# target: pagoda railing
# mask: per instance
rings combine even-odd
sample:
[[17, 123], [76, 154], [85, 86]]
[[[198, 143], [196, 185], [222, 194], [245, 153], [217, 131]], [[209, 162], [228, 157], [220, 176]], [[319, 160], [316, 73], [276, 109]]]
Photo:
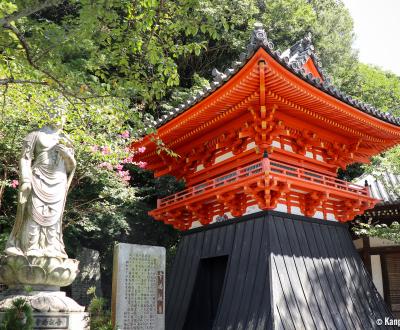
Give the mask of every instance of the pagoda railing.
[[293, 179], [298, 182], [310, 183], [327, 188], [358, 195], [364, 197], [370, 197], [368, 187], [358, 185], [326, 175], [311, 170], [277, 161], [271, 161], [265, 158], [264, 160], [251, 164], [205, 182], [188, 188], [173, 195], [171, 195], [157, 200], [157, 208], [162, 208], [183, 201], [192, 197], [197, 197], [213, 190], [219, 188], [236, 183], [240, 183], [244, 179], [251, 177], [256, 177], [263, 173], [269, 173], [273, 176], [282, 178]]

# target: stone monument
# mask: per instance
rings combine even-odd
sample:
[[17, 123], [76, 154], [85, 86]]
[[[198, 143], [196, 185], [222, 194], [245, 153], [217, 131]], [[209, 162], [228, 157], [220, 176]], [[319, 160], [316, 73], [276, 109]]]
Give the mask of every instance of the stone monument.
[[112, 307], [112, 314], [113, 324], [117, 329], [124, 330], [165, 330], [165, 248], [156, 246], [149, 246], [119, 243], [115, 246], [114, 253], [113, 282]]
[[79, 262], [73, 259], [69, 259], [65, 251], [62, 234], [62, 218], [67, 194], [76, 166], [72, 142], [62, 131], [64, 118], [29, 134], [25, 137], [20, 162], [20, 186], [18, 196], [18, 205], [15, 223], [6, 246], [4, 253], [0, 258], [0, 282], [7, 285], [8, 289], [0, 295], [0, 318], [3, 311], [10, 306], [15, 298], [22, 297], [32, 306], [35, 323], [35, 329], [70, 329], [79, 330], [85, 328], [84, 324], [87, 319], [84, 308], [60, 291], [60, 287], [67, 286], [72, 283], [77, 275]]

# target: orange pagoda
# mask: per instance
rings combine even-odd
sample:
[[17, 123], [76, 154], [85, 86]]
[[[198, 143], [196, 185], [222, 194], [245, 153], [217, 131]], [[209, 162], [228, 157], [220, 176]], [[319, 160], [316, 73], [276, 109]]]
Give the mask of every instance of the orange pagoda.
[[[334, 87], [322, 68], [308, 35], [284, 52], [275, 50], [261, 24], [256, 24], [246, 52], [224, 72], [213, 69], [214, 81], [201, 92], [155, 122], [156, 135], [147, 135], [131, 148], [146, 147], [146, 152], [140, 155], [157, 177], [168, 174], [185, 180], [186, 189], [175, 194], [158, 200], [156, 209], [149, 213], [156, 219], [185, 232], [171, 274], [167, 295], [166, 329], [224, 329], [232, 328], [272, 329], [351, 329], [374, 328], [376, 320], [390, 314], [368, 276], [353, 246], [345, 223], [379, 202], [371, 196], [367, 187], [336, 179], [337, 170], [355, 162], [366, 163], [373, 156], [400, 142], [400, 120], [346, 95]], [[156, 137], [179, 157], [173, 157], [157, 149]]]

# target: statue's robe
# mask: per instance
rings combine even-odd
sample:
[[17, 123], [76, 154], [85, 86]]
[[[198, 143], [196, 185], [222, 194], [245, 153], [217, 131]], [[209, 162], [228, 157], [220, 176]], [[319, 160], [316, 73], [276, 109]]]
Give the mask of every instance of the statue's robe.
[[[67, 258], [62, 237], [62, 218], [68, 187], [68, 174], [73, 175], [70, 164], [66, 164], [65, 157], [62, 157], [57, 147], [62, 136], [54, 132], [40, 130], [31, 133], [25, 138], [20, 163], [20, 187], [25, 183], [31, 183], [31, 189], [24, 204], [19, 200], [15, 224], [6, 247], [6, 254], [12, 254], [34, 256], [43, 256]], [[73, 149], [67, 149], [71, 156], [73, 159]]]

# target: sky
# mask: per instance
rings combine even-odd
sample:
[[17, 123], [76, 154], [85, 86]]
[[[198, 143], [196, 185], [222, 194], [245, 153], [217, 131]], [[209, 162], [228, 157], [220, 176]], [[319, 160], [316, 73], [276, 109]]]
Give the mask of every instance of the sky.
[[361, 62], [376, 65], [384, 69], [400, 75], [400, 40], [399, 36], [400, 30], [400, 0], [343, 0], [344, 4], [349, 10], [354, 22], [354, 30], [356, 37], [354, 48], [359, 49], [359, 58]]

